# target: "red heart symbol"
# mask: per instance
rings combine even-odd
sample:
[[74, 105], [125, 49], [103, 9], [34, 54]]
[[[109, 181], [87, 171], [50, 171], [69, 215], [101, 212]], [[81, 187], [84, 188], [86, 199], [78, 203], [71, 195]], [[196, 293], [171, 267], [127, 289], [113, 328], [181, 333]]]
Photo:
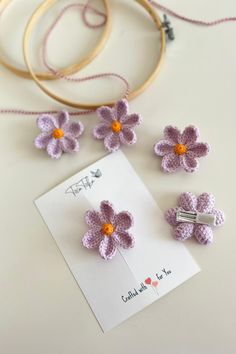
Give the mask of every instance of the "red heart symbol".
[[157, 287], [158, 285], [158, 281], [153, 281], [152, 284], [152, 286]]
[[145, 279], [145, 283], [148, 285], [150, 285], [152, 281], [150, 277], [149, 277]]

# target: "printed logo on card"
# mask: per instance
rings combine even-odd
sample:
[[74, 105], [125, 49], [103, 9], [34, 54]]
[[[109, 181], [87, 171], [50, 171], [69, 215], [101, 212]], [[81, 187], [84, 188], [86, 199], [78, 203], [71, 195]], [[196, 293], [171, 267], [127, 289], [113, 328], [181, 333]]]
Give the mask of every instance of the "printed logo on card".
[[90, 171], [90, 174], [82, 178], [77, 182], [72, 185], [66, 189], [65, 194], [72, 194], [76, 197], [78, 197], [79, 193], [84, 190], [88, 190], [92, 188], [97, 179], [100, 179], [98, 178], [102, 177], [102, 173], [100, 169], [95, 170], [97, 171]]

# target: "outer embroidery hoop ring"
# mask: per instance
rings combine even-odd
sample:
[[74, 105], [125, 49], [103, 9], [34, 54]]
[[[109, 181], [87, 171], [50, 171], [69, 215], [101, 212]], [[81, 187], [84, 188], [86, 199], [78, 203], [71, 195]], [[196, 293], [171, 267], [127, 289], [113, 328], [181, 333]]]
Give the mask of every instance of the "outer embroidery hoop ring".
[[[115, 103], [115, 101], [111, 101], [99, 103], [84, 103], [67, 100], [60, 96], [52, 92], [39, 80], [34, 72], [29, 59], [29, 41], [32, 30], [37, 21], [47, 8], [48, 4], [52, 3], [52, 0], [45, 0], [38, 8], [33, 14], [27, 24], [24, 35], [23, 44], [23, 51], [25, 63], [33, 79], [40, 89], [49, 96], [55, 100], [65, 105], [70, 106], [75, 108], [86, 109], [90, 109], [94, 110], [101, 106], [113, 106]], [[163, 60], [165, 49], [165, 32], [162, 26], [162, 23], [157, 13], [148, 1], [149, 0], [134, 0], [137, 2], [147, 10], [155, 24], [157, 28], [160, 33], [160, 40], [161, 44], [160, 55], [154, 70], [144, 83], [140, 87], [133, 91], [128, 94], [127, 98], [128, 100], [132, 100], [139, 95], [150, 85], [157, 75], [160, 69]]]
[[[67, 76], [75, 73], [79, 71], [91, 62], [101, 51], [104, 47], [111, 31], [111, 24], [110, 7], [109, 0], [102, 0], [103, 2], [107, 19], [104, 25], [104, 30], [100, 39], [98, 43], [92, 51], [83, 59], [79, 62], [73, 64], [61, 69], [57, 69], [57, 75], [52, 72], [37, 72], [34, 74], [36, 78], [43, 80], [55, 80], [60, 78], [60, 76]], [[11, 64], [0, 57], [0, 64], [1, 64], [16, 75], [28, 79], [33, 79], [32, 74], [28, 71], [23, 70], [16, 67]], [[51, 1], [46, 1], [41, 4], [36, 11], [46, 11], [50, 7], [54, 5], [57, 0], [49, 0]], [[4, 10], [7, 6], [12, 0], [0, 0], [0, 15]]]

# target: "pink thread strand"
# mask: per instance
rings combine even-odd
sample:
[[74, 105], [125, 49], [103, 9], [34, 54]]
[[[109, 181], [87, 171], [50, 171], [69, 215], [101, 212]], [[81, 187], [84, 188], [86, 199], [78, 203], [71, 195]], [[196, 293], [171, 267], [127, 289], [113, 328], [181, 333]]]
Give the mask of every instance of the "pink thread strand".
[[[55, 69], [49, 65], [47, 58], [47, 46], [49, 38], [52, 32], [62, 17], [66, 12], [68, 10], [74, 7], [82, 7], [82, 17], [83, 21], [87, 27], [92, 28], [97, 28], [101, 27], [105, 24], [106, 20], [106, 15], [96, 9], [90, 5], [91, 0], [88, 0], [86, 4], [71, 4], [67, 6], [62, 9], [58, 16], [50, 27], [44, 39], [43, 44], [42, 59], [44, 64], [46, 68], [52, 72], [53, 74], [58, 76], [58, 78], [63, 79], [69, 82], [78, 83], [109, 77], [113, 77], [118, 79], [122, 81], [126, 87], [125, 95], [122, 97], [127, 98], [130, 91], [130, 86], [127, 80], [122, 76], [118, 74], [114, 73], [104, 73], [96, 74], [89, 76], [78, 78], [70, 76], [66, 76], [62, 75]], [[104, 16], [104, 20], [102, 23], [95, 25], [90, 24], [87, 19], [86, 14], [88, 10], [92, 11], [96, 14]]]
[[[83, 21], [87, 27], [94, 29], [101, 27], [106, 24], [107, 18], [106, 14], [105, 14], [91, 6], [90, 4], [91, 0], [88, 0], [87, 4], [84, 5], [82, 9], [82, 17]], [[92, 10], [95, 14], [101, 15], [104, 19], [102, 23], [98, 24], [91, 24], [87, 19], [87, 18], [86, 14], [88, 9]]]
[[[82, 19], [86, 26], [90, 28], [98, 28], [103, 26], [106, 22], [106, 18], [107, 18], [105, 14], [91, 6], [88, 1], [88, 3], [87, 4], [83, 4], [77, 3], [68, 5], [63, 8], [57, 17], [49, 28], [44, 39], [42, 47], [42, 51], [43, 55], [42, 56], [44, 65], [50, 70], [52, 71], [54, 69], [49, 66], [49, 65], [46, 59], [47, 57], [47, 44], [50, 36], [56, 26], [59, 22], [63, 16], [69, 9], [78, 7], [83, 9], [82, 10]], [[89, 9], [90, 10], [96, 14], [100, 15], [100, 16], [104, 17], [104, 21], [102, 23], [95, 25], [90, 24], [87, 19], [86, 14], [86, 13]]]
[[[16, 109], [0, 109], [0, 114], [8, 114], [27, 115], [32, 115], [51, 114], [57, 114], [59, 111], [60, 110], [42, 111], [35, 111]], [[76, 116], [87, 115], [91, 114], [95, 112], [95, 110], [87, 110], [83, 111], [73, 111], [68, 113], [72, 116]]]
[[[128, 94], [130, 89], [127, 80], [118, 74], [112, 73], [104, 73], [93, 75], [87, 77], [81, 78], [63, 77], [48, 64], [47, 59], [47, 45], [50, 35], [57, 24], [60, 20], [64, 13], [69, 9], [75, 7], [82, 7], [82, 19], [84, 23], [87, 27], [95, 29], [103, 26], [106, 22], [107, 18], [105, 14], [90, 5], [91, 0], [88, 0], [86, 4], [71, 4], [63, 8], [59, 15], [50, 27], [45, 37], [43, 44], [42, 52], [43, 62], [46, 67], [51, 71], [60, 77], [68, 81], [75, 82], [80, 82], [111, 76], [116, 77], [120, 79], [125, 83], [126, 87], [126, 91], [125, 98]], [[176, 18], [194, 25], [199, 25], [207, 27], [219, 25], [228, 22], [236, 22], [236, 18], [235, 16], [216, 19], [217, 20], [207, 21], [195, 19], [182, 15], [159, 3], [153, 0], [148, 0], [152, 5], [162, 11]], [[0, 109], [0, 114], [10, 114], [29, 115], [52, 114], [56, 114], [59, 112], [57, 110], [47, 111], [35, 111], [16, 109]], [[87, 11], [90, 11], [104, 18], [102, 22], [98, 24], [92, 24], [88, 21], [87, 16]], [[94, 110], [86, 110], [84, 111], [74, 111], [70, 112], [70, 115], [75, 116], [86, 115], [91, 114], [95, 112]], [[1, 11], [0, 15], [2, 15]]]
[[200, 25], [208, 27], [222, 24], [223, 23], [230, 22], [234, 22], [236, 21], [236, 17], [229, 17], [221, 18], [211, 21], [206, 21], [194, 19], [187, 17], [176, 12], [172, 10], [167, 7], [160, 4], [153, 0], [149, 0], [149, 1], [153, 6], [166, 13], [169, 14], [169, 15], [181, 20], [195, 25]]

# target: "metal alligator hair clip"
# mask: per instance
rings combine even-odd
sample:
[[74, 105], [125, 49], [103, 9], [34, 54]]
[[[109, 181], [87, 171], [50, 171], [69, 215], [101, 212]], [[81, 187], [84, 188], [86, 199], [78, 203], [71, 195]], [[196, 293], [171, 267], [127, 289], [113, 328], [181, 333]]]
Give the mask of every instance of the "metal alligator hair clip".
[[186, 211], [178, 210], [176, 214], [176, 221], [179, 222], [184, 222], [209, 225], [210, 226], [215, 226], [215, 224], [216, 216], [212, 214], [201, 213], [192, 211]]

